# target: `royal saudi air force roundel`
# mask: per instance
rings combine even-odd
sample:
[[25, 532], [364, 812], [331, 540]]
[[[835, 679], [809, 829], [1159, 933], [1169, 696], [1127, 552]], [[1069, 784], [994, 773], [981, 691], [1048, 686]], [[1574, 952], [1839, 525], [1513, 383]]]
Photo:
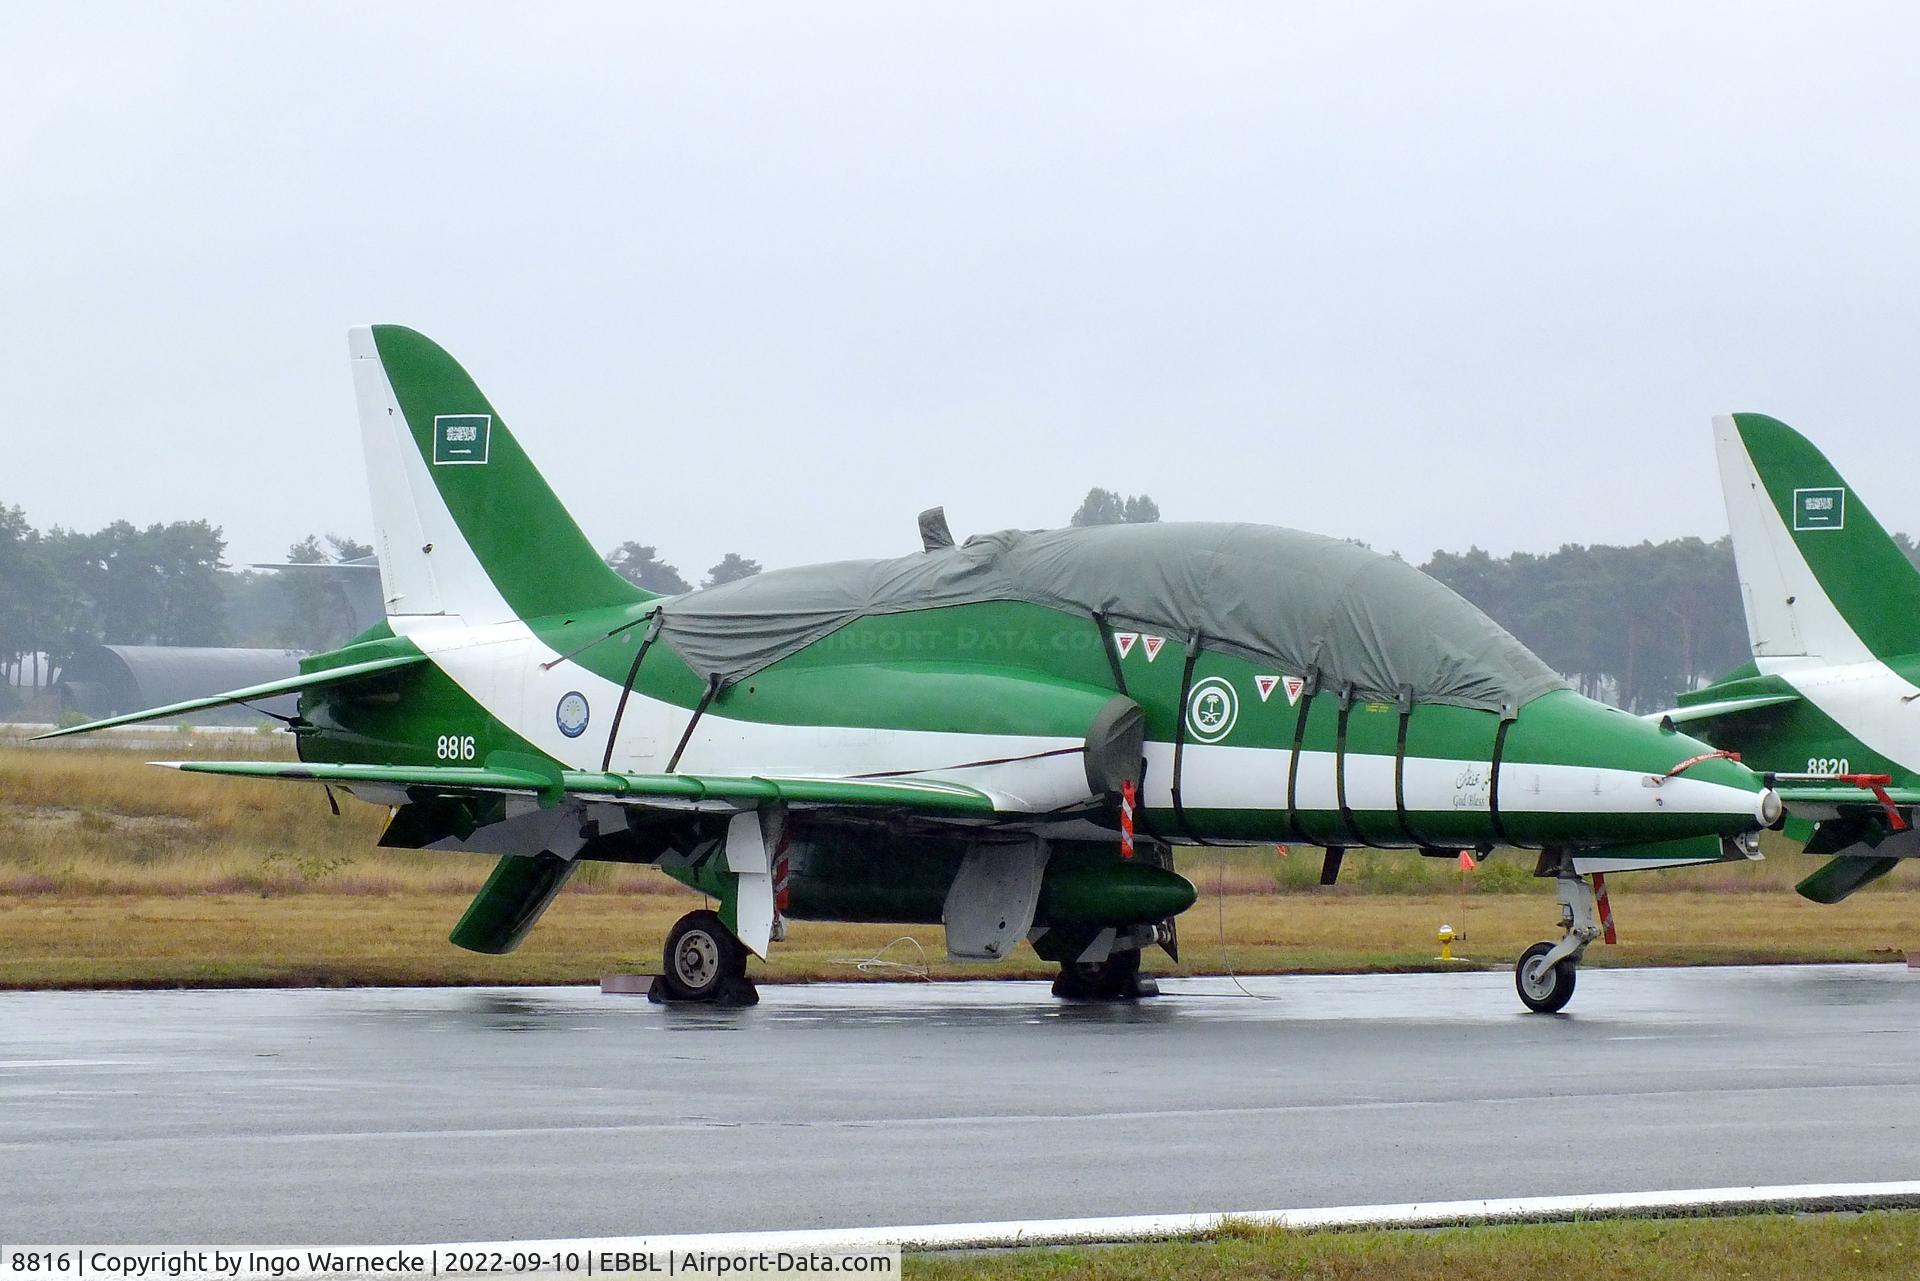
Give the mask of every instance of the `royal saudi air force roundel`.
[[1197, 682], [1189, 697], [1186, 710], [1187, 727], [1194, 741], [1211, 744], [1224, 739], [1234, 726], [1238, 710], [1237, 694], [1230, 682], [1218, 677], [1210, 677]]
[[563, 695], [556, 706], [556, 723], [561, 732], [569, 738], [577, 738], [586, 730], [589, 720], [589, 706], [585, 696], [576, 690]]

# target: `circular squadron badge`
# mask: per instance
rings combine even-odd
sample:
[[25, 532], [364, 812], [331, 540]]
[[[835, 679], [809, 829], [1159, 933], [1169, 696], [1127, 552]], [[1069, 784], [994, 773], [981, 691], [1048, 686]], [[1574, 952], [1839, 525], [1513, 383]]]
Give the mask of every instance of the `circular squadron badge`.
[[561, 732], [569, 738], [577, 738], [586, 730], [589, 720], [589, 706], [585, 696], [576, 690], [563, 695], [556, 706], [556, 723]]
[[1186, 711], [1187, 727], [1195, 742], [1206, 744], [1217, 743], [1229, 734], [1237, 718], [1238, 704], [1237, 695], [1231, 683], [1221, 677], [1208, 677], [1196, 683], [1189, 696]]

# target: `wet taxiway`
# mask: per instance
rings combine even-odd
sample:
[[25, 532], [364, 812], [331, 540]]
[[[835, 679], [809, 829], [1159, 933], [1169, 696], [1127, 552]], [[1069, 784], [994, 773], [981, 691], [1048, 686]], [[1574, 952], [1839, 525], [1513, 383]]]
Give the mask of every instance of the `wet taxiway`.
[[1522, 1014], [1505, 973], [1246, 979], [1255, 1000], [1224, 980], [1168, 981], [1166, 996], [1131, 1007], [1065, 1006], [1029, 983], [768, 986], [757, 1009], [664, 1008], [579, 988], [0, 994], [0, 1237], [12, 1242], [440, 1242], [1204, 1211], [1920, 1176], [1920, 974], [1895, 965], [1583, 972], [1574, 1006], [1561, 1018]]

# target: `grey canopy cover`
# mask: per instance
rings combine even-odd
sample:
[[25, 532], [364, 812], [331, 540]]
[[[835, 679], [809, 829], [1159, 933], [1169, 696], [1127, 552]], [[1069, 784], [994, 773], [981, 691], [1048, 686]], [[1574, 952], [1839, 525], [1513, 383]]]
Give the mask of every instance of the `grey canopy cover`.
[[863, 617], [990, 601], [1028, 602], [1087, 616], [1102, 613], [1117, 627], [1163, 632], [1180, 644], [1197, 632], [1203, 646], [1298, 675], [1318, 674], [1321, 687], [1371, 701], [1397, 701], [1406, 689], [1414, 701], [1506, 712], [1566, 683], [1512, 636], [1446, 586], [1406, 564], [1339, 540], [1267, 525], [1217, 523], [1147, 523], [1026, 532], [1004, 531], [893, 559], [836, 562], [772, 571], [667, 600], [659, 605], [659, 635], [704, 678], [731, 685]]

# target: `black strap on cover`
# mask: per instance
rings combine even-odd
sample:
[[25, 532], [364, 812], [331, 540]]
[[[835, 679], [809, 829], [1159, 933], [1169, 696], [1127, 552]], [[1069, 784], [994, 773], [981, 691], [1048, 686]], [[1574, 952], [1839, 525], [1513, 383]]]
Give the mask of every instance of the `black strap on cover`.
[[1175, 710], [1176, 722], [1176, 734], [1171, 786], [1171, 798], [1177, 826], [1191, 844], [1207, 846], [1215, 843], [1195, 833], [1186, 817], [1182, 796], [1182, 778], [1186, 723], [1187, 701], [1190, 696], [1193, 672], [1202, 641], [1200, 634], [1195, 632], [1189, 635], [1178, 702]]
[[1503, 707], [1501, 718], [1495, 737], [1490, 764], [1489, 791], [1489, 806], [1490, 822], [1498, 843], [1511, 846], [1515, 844], [1508, 837], [1500, 811], [1499, 802], [1500, 773], [1506, 739], [1513, 719], [1512, 709]]
[[1348, 803], [1345, 773], [1346, 766], [1349, 718], [1353, 700], [1353, 685], [1349, 683], [1342, 686], [1339, 695], [1336, 746], [1336, 791], [1341, 829], [1341, 845], [1346, 846], [1357, 844], [1368, 847], [1371, 843], [1359, 833]]
[[1124, 696], [1128, 693], [1121, 661], [1109, 624], [1107, 615], [1103, 612], [1096, 611], [1091, 615], [1098, 629], [1103, 651], [1108, 662], [1116, 691]]
[[1405, 770], [1410, 719], [1413, 711], [1413, 687], [1402, 685], [1398, 697], [1399, 714], [1395, 761], [1395, 802], [1397, 823], [1402, 837], [1416, 848], [1427, 848], [1429, 843], [1417, 834], [1410, 824], [1405, 798]]
[[1319, 673], [1317, 669], [1309, 669], [1304, 678], [1289, 761], [1287, 783], [1287, 819], [1289, 840], [1297, 842], [1309, 840], [1300, 825], [1297, 801], [1297, 784], [1300, 760], [1312, 699], [1319, 689]]
[[683, 754], [698, 723], [721, 688], [721, 677], [717, 674], [710, 676], [707, 688], [691, 717], [665, 769], [666, 773], [674, 773]]
[[652, 617], [653, 623], [641, 641], [624, 683], [611, 721], [601, 767], [602, 772], [609, 771], [619, 727], [643, 660], [660, 630], [660, 615], [656, 612]]

